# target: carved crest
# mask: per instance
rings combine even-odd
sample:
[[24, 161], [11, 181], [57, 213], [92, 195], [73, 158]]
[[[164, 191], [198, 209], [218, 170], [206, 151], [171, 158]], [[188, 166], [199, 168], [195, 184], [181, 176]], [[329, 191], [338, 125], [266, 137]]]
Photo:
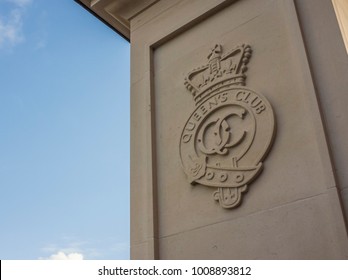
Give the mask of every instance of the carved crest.
[[217, 188], [213, 195], [223, 208], [232, 208], [238, 206], [242, 200], [242, 193], [247, 191], [248, 186], [262, 170], [262, 161], [270, 147], [274, 134], [275, 122], [272, 107], [263, 95], [245, 87], [247, 66], [252, 52], [250, 45], [243, 45], [223, 54], [221, 45], [215, 45], [208, 56], [208, 63], [190, 72], [185, 79], [185, 85], [193, 96], [196, 107], [183, 128], [180, 141], [180, 155], [184, 171], [190, 183]]

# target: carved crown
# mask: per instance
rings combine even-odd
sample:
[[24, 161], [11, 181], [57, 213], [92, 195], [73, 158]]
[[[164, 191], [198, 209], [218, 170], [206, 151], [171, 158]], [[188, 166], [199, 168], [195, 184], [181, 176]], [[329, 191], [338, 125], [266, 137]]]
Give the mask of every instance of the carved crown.
[[208, 59], [208, 63], [189, 72], [185, 79], [184, 83], [186, 87], [191, 93], [197, 105], [200, 103], [213, 92], [223, 87], [229, 87], [233, 85], [245, 85], [247, 67], [252, 51], [250, 45], [242, 45], [237, 47], [228, 53], [222, 54], [222, 49], [221, 45], [217, 44], [210, 52], [207, 58]]

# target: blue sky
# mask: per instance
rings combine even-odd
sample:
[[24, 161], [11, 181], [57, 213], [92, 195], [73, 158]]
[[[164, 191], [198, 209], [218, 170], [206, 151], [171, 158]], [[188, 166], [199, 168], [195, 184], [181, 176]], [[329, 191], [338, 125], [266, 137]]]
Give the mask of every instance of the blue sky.
[[72, 0], [0, 0], [0, 209], [0, 259], [60, 259], [64, 258], [103, 259], [129, 259], [129, 71], [130, 44], [106, 26]]

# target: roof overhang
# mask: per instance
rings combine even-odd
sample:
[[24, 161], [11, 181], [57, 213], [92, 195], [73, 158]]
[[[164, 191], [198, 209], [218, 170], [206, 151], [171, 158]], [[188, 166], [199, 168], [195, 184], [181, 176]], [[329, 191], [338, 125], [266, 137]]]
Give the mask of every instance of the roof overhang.
[[122, 36], [129, 41], [130, 39], [130, 20], [143, 11], [154, 4], [160, 0], [74, 0], [80, 4], [98, 18], [113, 29]]

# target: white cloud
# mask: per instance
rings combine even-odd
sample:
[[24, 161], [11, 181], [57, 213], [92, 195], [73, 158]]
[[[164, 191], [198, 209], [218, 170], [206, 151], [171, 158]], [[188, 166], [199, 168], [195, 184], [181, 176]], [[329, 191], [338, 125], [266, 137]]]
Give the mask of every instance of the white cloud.
[[23, 18], [25, 11], [25, 6], [31, 3], [31, 0], [5, 0], [13, 4], [7, 15], [0, 14], [0, 47], [8, 45], [9, 46], [13, 46], [18, 44], [24, 41], [24, 36], [22, 30], [23, 22]]
[[47, 259], [50, 260], [83, 260], [84, 258], [83, 254], [79, 253], [71, 253], [67, 254], [61, 251], [60, 251], [55, 254], [53, 254]]
[[81, 248], [86, 243], [82, 241], [71, 241], [71, 238], [67, 237], [68, 238], [62, 238], [67, 242], [65, 242], [58, 244], [53, 243], [47, 244], [43, 247], [41, 249], [45, 254], [46, 256], [49, 255], [49, 257], [42, 257], [38, 259], [45, 260], [81, 260], [85, 259], [85, 252], [86, 251]]
[[60, 259], [58, 260], [77, 259], [86, 259], [90, 260], [101, 259], [125, 259], [129, 258], [129, 242], [124, 242], [112, 237], [102, 239], [84, 240], [78, 240], [72, 236], [64, 236], [66, 237], [61, 237], [59, 242], [55, 243], [47, 243], [40, 249], [42, 253], [40, 260], [53, 260]]

